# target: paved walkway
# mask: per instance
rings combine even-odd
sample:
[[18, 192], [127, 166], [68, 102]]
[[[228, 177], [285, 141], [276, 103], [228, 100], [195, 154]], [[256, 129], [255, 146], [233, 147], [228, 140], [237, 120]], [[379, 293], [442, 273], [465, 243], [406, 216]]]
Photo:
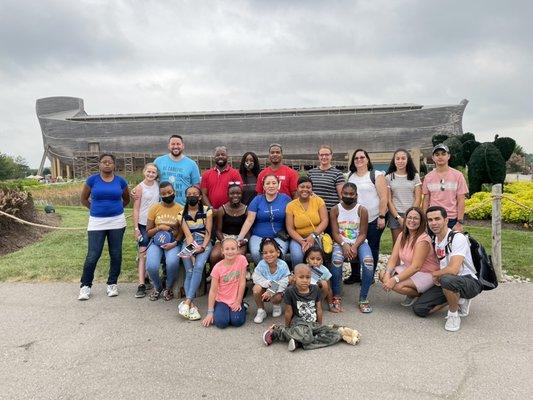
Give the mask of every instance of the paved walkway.
[[[472, 302], [470, 317], [464, 318], [460, 332], [451, 333], [444, 331], [444, 313], [425, 319], [414, 316], [410, 310], [399, 305], [400, 296], [392, 294], [388, 297], [379, 286], [370, 290], [374, 313], [365, 316], [355, 310], [353, 287], [344, 287], [352, 293], [346, 312], [338, 316], [325, 312], [325, 322], [335, 322], [357, 328], [363, 334], [361, 343], [354, 347], [343, 343], [321, 350], [288, 352], [283, 344], [264, 347], [259, 336], [273, 322], [271, 317], [262, 325], [253, 324], [251, 312], [245, 327], [222, 330], [202, 327], [199, 322], [191, 322], [178, 319], [176, 310], [177, 300], [170, 302], [133, 299], [134, 285], [121, 285], [119, 298], [106, 298], [104, 285], [95, 285], [93, 298], [85, 303], [75, 300], [78, 290], [77, 285], [57, 283], [41, 284], [0, 283], [0, 399], [131, 399], [135, 398], [264, 399], [374, 398], [379, 399], [526, 399], [533, 393], [533, 357], [532, 334], [533, 284], [506, 283], [494, 291], [484, 293]], [[206, 297], [199, 302], [204, 311]]]

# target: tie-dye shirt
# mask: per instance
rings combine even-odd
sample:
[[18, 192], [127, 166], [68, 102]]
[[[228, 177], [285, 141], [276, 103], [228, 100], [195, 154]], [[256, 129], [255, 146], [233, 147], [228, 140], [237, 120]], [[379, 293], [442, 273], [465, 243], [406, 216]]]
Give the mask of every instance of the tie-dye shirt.
[[354, 208], [350, 210], [344, 208], [340, 202], [337, 207], [338, 207], [338, 215], [337, 219], [339, 230], [339, 234], [343, 237], [344, 241], [351, 244], [355, 242], [359, 234], [360, 219], [359, 214], [359, 210], [360, 204], [356, 204]]

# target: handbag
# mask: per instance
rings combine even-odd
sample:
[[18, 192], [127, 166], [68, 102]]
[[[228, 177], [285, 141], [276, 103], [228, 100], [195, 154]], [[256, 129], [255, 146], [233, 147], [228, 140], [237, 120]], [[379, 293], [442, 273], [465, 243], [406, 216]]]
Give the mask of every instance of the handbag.
[[[328, 233], [324, 233], [318, 234], [312, 233], [313, 236], [317, 245], [322, 249], [325, 254], [331, 254], [333, 250], [333, 241], [331, 237]], [[314, 231], [316, 228], [311, 219], [307, 214], [305, 209], [301, 203], [299, 204], [304, 212], [304, 214], [308, 219]]]

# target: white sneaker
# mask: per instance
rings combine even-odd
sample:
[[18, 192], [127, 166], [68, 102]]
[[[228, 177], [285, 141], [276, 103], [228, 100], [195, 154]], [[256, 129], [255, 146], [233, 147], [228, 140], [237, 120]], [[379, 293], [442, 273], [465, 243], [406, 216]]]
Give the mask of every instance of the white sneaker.
[[261, 308], [260, 307], [257, 311], [257, 313], [254, 319], [254, 322], [260, 324], [258, 323], [262, 323], [267, 316], [267, 314], [265, 310]]
[[184, 303], [186, 302], [182, 301], [178, 306], [178, 311], [179, 315], [186, 319], [189, 319], [190, 306]]
[[405, 307], [409, 307], [413, 305], [416, 300], [416, 298], [415, 297], [405, 296], [404, 300], [400, 303], [401, 305]]
[[449, 311], [447, 316], [446, 317], [447, 320], [445, 324], [445, 330], [453, 332], [457, 331], [461, 328], [460, 327], [461, 320], [458, 314], [458, 312], [452, 313]]
[[296, 341], [292, 338], [291, 338], [288, 343], [288, 351], [295, 351], [297, 347]]
[[107, 296], [109, 297], [113, 297], [118, 296], [118, 286], [115, 284], [110, 284], [112, 285], [107, 285]]
[[190, 308], [188, 316], [189, 320], [197, 320], [201, 319], [201, 316], [197, 308], [195, 307], [191, 308]]
[[471, 303], [471, 299], [468, 299], [460, 298], [459, 302], [458, 315], [461, 317], [465, 317], [469, 315], [469, 308]]
[[282, 308], [281, 305], [273, 305], [273, 309], [272, 316], [275, 318], [281, 316], [282, 312]]
[[78, 300], [88, 300], [90, 297], [91, 288], [88, 286], [82, 286], [80, 289], [80, 294], [79, 292]]

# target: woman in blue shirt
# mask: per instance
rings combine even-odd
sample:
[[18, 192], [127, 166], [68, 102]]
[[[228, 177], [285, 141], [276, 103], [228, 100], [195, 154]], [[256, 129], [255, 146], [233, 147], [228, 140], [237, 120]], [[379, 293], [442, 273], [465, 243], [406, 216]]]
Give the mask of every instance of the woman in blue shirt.
[[130, 201], [129, 190], [125, 179], [114, 174], [115, 166], [115, 157], [110, 154], [102, 154], [99, 159], [99, 174], [94, 174], [88, 178], [82, 190], [80, 202], [90, 210], [88, 229], [88, 250], [83, 269], [80, 288], [79, 300], [89, 300], [96, 265], [101, 255], [105, 240], [107, 238], [110, 260], [110, 268], [107, 283], [107, 296], [113, 297], [118, 295], [117, 281], [121, 270], [122, 252], [122, 242], [126, 224], [124, 208]]
[[266, 237], [274, 238], [278, 244], [283, 254], [287, 252], [289, 244], [289, 237], [285, 228], [285, 211], [287, 204], [291, 201], [290, 197], [285, 194], [279, 192], [280, 182], [276, 175], [271, 174], [265, 176], [263, 183], [264, 194], [258, 195], [253, 199], [248, 208], [247, 217], [238, 236], [239, 245], [251, 228], [253, 233], [249, 241], [249, 249], [256, 266], [261, 259], [260, 248], [261, 240]]

